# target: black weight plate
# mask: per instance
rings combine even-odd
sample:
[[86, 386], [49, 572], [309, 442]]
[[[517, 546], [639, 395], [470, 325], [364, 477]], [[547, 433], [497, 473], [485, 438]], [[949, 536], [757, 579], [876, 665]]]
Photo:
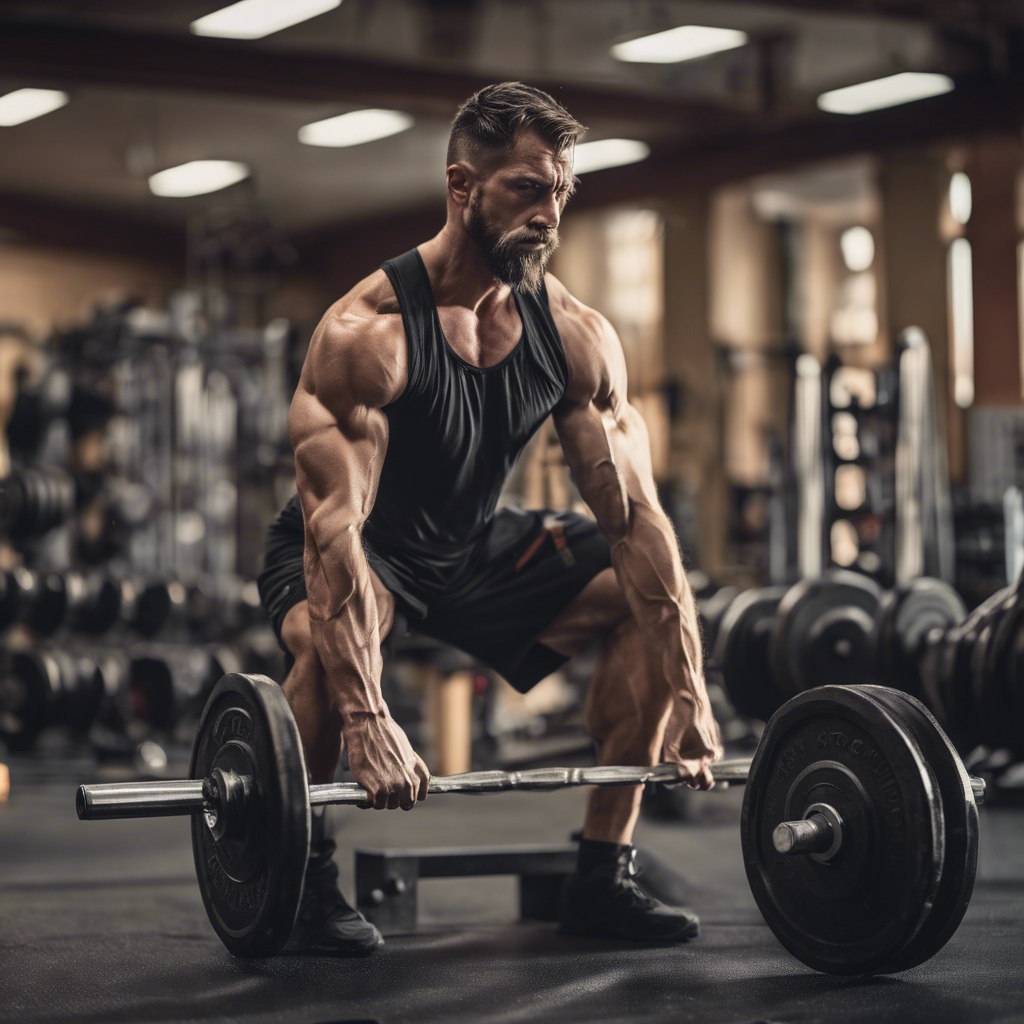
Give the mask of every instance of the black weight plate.
[[720, 588], [711, 594], [697, 599], [698, 612], [706, 655], [710, 660], [715, 649], [717, 637], [723, 616], [733, 601], [740, 593], [740, 588], [733, 586], [726, 586]]
[[56, 665], [45, 660], [34, 652], [22, 652], [4, 655], [0, 671], [0, 733], [11, 751], [27, 752], [50, 720], [52, 705], [60, 685]]
[[1004, 598], [1009, 591], [1000, 591], [975, 608], [961, 625], [950, 631], [938, 654], [938, 665], [934, 682], [937, 699], [931, 703], [937, 718], [958, 749], [968, 752], [982, 742], [981, 731], [972, 683], [971, 670], [975, 646], [982, 628], [989, 614]]
[[977, 636], [971, 658], [971, 688], [980, 738], [984, 744], [992, 748], [1010, 747], [1013, 740], [1010, 719], [1010, 710], [1004, 697], [1000, 672], [1000, 650], [998, 640], [1002, 634], [1001, 625], [1006, 615], [1012, 614], [1017, 597], [1009, 588], [1000, 601], [993, 606], [979, 622]]
[[1012, 710], [1013, 752], [1020, 758], [1024, 757], [1024, 628], [1018, 628], [1009, 645], [1006, 674], [1004, 680], [1008, 701]]
[[971, 899], [978, 866], [979, 838], [978, 812], [968, 774], [953, 745], [924, 705], [909, 695], [879, 687], [872, 690], [912, 732], [935, 779], [938, 798], [942, 800], [944, 827], [944, 850], [942, 876], [932, 908], [922, 928], [890, 968], [895, 971], [906, 970], [925, 962], [943, 947], [959, 926]]
[[290, 936], [299, 905], [310, 842], [309, 790], [298, 730], [280, 687], [265, 677], [235, 673], [223, 677], [215, 686], [200, 721], [193, 749], [189, 778], [205, 780], [216, 767], [252, 777], [252, 786], [241, 825], [218, 840], [206, 815], [192, 816], [193, 850], [198, 882], [211, 923], [228, 950], [236, 956], [257, 957], [277, 954]]
[[[741, 839], [746, 873], [758, 908], [781, 943], [803, 963], [825, 973], [850, 975], [889, 971], [925, 923], [940, 885], [944, 847], [942, 810], [916, 740], [868, 687], [823, 686], [798, 695], [781, 708], [769, 722], [751, 767], [741, 813]], [[771, 835], [780, 822], [804, 818], [810, 804], [827, 802], [843, 820], [841, 848], [827, 863], [812, 855], [782, 855], [775, 850]]]
[[1024, 593], [1014, 587], [1000, 604], [998, 617], [994, 619], [986, 647], [980, 682], [985, 718], [994, 730], [996, 716], [1000, 716], [999, 732], [992, 731], [992, 738], [1001, 740], [1000, 744], [1019, 754], [1024, 752], [1024, 716], [1020, 698], [1020, 660], [1018, 654], [1024, 629]]
[[908, 584], [895, 587], [883, 595], [876, 616], [872, 638], [875, 662], [882, 683], [921, 698], [924, 692], [920, 674], [920, 663], [930, 631], [940, 630], [944, 633], [963, 622], [967, 615], [966, 607], [957, 592], [942, 580], [922, 576]]
[[871, 580], [857, 573], [837, 569], [819, 578], [804, 580], [790, 588], [780, 603], [770, 644], [770, 660], [775, 680], [781, 691], [789, 696], [822, 684], [853, 685], [866, 682], [872, 675], [871, 633], [881, 594], [880, 588]]
[[721, 673], [728, 696], [740, 715], [766, 721], [783, 702], [784, 698], [772, 679], [768, 655], [768, 643], [777, 607], [786, 591], [785, 587], [770, 587], [745, 591], [734, 599], [722, 615], [711, 660]]

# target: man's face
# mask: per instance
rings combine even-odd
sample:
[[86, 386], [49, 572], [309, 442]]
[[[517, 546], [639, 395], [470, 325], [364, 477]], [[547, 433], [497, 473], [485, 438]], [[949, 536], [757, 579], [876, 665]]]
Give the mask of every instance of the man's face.
[[474, 185], [466, 213], [466, 229], [480, 249], [490, 270], [498, 280], [518, 290], [536, 293], [542, 282], [545, 269], [559, 242], [558, 225], [566, 202], [573, 189], [571, 170], [571, 150], [560, 155], [536, 133], [527, 132], [520, 136], [515, 148], [505, 159]]

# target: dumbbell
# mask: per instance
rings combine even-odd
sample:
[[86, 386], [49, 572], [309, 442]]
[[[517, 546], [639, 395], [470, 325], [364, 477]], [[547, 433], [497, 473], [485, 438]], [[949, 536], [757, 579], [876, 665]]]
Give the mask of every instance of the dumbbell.
[[29, 751], [44, 728], [56, 725], [69, 727], [75, 734], [84, 735], [96, 717], [104, 694], [104, 677], [94, 659], [60, 650], [31, 650], [5, 654], [0, 660], [0, 733], [10, 750], [18, 752]]
[[214, 685], [226, 673], [239, 671], [244, 667], [241, 653], [233, 645], [217, 644], [206, 647], [186, 645], [155, 644], [133, 651], [130, 660], [123, 712], [126, 718], [142, 722], [157, 731], [170, 731], [181, 719], [199, 715]]
[[[955, 931], [969, 903], [977, 868], [978, 836], [977, 801], [984, 796], [984, 782], [969, 777], [953, 746], [924, 706], [908, 694], [878, 686], [823, 686], [792, 697], [769, 721], [753, 761], [722, 762], [714, 770], [719, 780], [746, 784], [740, 824], [744, 865], [754, 898], [768, 925], [791, 954], [818, 971], [847, 975], [903, 971], [921, 963], [941, 949]], [[309, 851], [311, 806], [366, 804], [367, 793], [355, 783], [308, 784], [298, 728], [279, 686], [265, 677], [229, 673], [215, 685], [196, 731], [188, 780], [83, 786], [75, 802], [80, 819], [190, 815], [194, 857], [201, 894], [213, 927], [231, 953], [251, 957], [275, 955], [287, 942], [296, 918]], [[549, 790], [582, 785], [614, 786], [686, 781], [675, 764], [648, 767], [541, 768], [519, 772], [487, 771], [430, 779], [429, 794]]]
[[77, 491], [74, 479], [67, 472], [55, 467], [40, 468], [15, 468], [6, 478], [0, 479], [0, 533], [16, 540], [39, 537], [65, 522], [74, 515], [77, 505]]
[[121, 588], [104, 574], [97, 572], [62, 574], [46, 570], [35, 570], [19, 567], [8, 573], [0, 573], [0, 629], [18, 621], [24, 622], [40, 636], [49, 636], [64, 624], [75, 631], [100, 635], [110, 629], [116, 621], [121, 607]]
[[[146, 581], [132, 577], [125, 577], [120, 582], [121, 599], [120, 620], [130, 629], [144, 637], [151, 638], [158, 633], [170, 617], [174, 605], [175, 583], [160, 580]], [[177, 585], [178, 590], [184, 589]]]

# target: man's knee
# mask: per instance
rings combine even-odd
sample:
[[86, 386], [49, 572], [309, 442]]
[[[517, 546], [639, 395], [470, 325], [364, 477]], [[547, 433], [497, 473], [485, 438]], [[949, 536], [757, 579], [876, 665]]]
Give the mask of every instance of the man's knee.
[[[318, 664], [319, 660], [311, 630], [308, 600], [303, 600], [294, 605], [286, 614], [281, 627], [281, 635], [283, 643], [296, 662], [314, 661]], [[373, 573], [372, 580], [379, 621], [379, 632], [381, 642], [385, 639], [392, 627], [394, 616], [394, 598]]]
[[318, 662], [319, 660], [312, 636], [308, 608], [308, 601], [304, 600], [291, 607], [286, 614], [281, 627], [281, 637], [285, 647], [297, 663]]

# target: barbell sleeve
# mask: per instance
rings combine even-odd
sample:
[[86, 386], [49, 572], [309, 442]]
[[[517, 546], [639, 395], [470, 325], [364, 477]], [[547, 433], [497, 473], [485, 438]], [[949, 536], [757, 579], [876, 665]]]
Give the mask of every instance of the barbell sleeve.
[[78, 817], [83, 820], [95, 820], [186, 815], [204, 812], [205, 806], [202, 780], [163, 781], [85, 785], [78, 788], [76, 802]]

